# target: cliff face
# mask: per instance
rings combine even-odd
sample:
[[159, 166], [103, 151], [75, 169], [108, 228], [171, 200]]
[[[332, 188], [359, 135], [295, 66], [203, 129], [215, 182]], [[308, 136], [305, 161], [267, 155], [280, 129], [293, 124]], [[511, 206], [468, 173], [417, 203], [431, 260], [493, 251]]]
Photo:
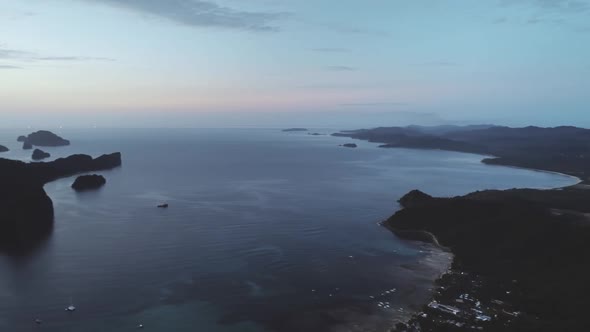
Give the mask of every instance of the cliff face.
[[0, 222], [0, 251], [15, 252], [19, 252], [34, 248], [50, 235], [53, 228], [54, 213], [52, 202], [43, 189], [42, 185], [30, 184], [30, 183], [23, 186], [14, 186], [7, 188], [0, 189], [0, 209], [1, 213]]
[[70, 176], [81, 172], [111, 169], [121, 165], [121, 153], [108, 154], [95, 159], [86, 155], [77, 155], [59, 159], [52, 162], [42, 163], [28, 163], [0, 158], [0, 251], [22, 251], [36, 246], [45, 238], [49, 236], [52, 230], [54, 217], [52, 201], [43, 189], [44, 184], [57, 178]]

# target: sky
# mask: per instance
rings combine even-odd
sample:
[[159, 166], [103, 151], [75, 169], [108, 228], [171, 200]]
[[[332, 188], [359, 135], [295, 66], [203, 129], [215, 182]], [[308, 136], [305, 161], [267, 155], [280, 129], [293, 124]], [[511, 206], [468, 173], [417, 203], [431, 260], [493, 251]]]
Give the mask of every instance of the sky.
[[590, 0], [204, 0], [0, 0], [0, 126], [58, 126], [171, 127], [277, 126], [346, 127], [409, 124], [466, 123], [494, 123], [512, 125], [590, 125]]

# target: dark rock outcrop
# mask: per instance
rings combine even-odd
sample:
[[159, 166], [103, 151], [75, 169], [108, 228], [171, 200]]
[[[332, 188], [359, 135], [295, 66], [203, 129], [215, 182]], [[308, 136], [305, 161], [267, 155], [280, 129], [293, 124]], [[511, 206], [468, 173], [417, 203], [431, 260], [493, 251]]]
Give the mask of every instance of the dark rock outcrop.
[[25, 142], [27, 139], [27, 137], [22, 135], [18, 137], [17, 140], [19, 142]]
[[49, 131], [42, 130], [30, 134], [27, 136], [26, 141], [35, 146], [48, 146], [52, 147], [59, 146], [65, 146], [70, 145], [70, 141], [63, 138]]
[[26, 140], [23, 144], [23, 149], [26, 150], [31, 150], [33, 147], [31, 143], [27, 141]]
[[92, 174], [94, 175], [85, 175], [77, 177], [75, 181], [71, 186], [74, 190], [79, 191], [83, 191], [97, 189], [105, 185], [107, 180], [101, 175]]
[[38, 161], [36, 160], [41, 160], [47, 158], [49, 158], [51, 155], [48, 153], [39, 149], [35, 149], [33, 152], [32, 157], [33, 160]]
[[0, 145], [0, 152], [6, 152], [10, 150], [6, 147], [2, 145]]
[[349, 148], [357, 148], [357, 144], [351, 143], [344, 143], [346, 144], [342, 144], [341, 146]]
[[76, 155], [66, 158], [61, 158], [51, 162], [36, 162], [30, 163], [0, 158], [0, 251], [12, 253], [19, 253], [34, 248], [39, 245], [52, 233], [54, 216], [52, 202], [43, 189], [43, 185], [49, 181], [83, 172], [112, 169], [121, 165], [121, 157], [120, 153], [101, 156], [95, 159], [86, 155]]

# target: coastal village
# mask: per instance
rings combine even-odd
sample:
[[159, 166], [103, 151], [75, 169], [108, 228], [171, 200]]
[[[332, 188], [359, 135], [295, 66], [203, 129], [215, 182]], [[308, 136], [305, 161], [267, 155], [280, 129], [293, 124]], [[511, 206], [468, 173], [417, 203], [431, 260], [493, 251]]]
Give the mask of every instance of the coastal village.
[[[438, 281], [438, 287], [435, 291], [433, 300], [424, 307], [422, 311], [406, 324], [400, 323], [391, 331], [396, 332], [445, 331], [493, 331], [500, 327], [506, 327], [516, 322], [523, 315], [510, 304], [516, 290], [517, 281], [515, 279], [512, 284], [498, 284], [464, 272], [450, 271]], [[496, 295], [502, 294], [501, 299]], [[495, 294], [496, 298], [490, 295]]]

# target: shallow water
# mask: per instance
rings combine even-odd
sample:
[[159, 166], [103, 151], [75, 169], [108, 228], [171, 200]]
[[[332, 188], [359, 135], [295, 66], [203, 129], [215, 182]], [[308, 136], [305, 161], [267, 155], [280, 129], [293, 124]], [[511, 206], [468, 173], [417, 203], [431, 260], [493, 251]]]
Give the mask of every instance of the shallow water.
[[[328, 136], [311, 136], [304, 133], [284, 133], [276, 129], [187, 129], [121, 130], [92, 129], [55, 131], [74, 142], [70, 147], [46, 148], [53, 158], [77, 153], [98, 154], [122, 151], [123, 167], [102, 173], [107, 179], [107, 185], [98, 191], [78, 194], [70, 189], [73, 178], [62, 179], [45, 185], [56, 209], [55, 231], [41, 249], [27, 257], [0, 256], [0, 331], [128, 331], [143, 323], [148, 331], [371, 331], [383, 329], [427, 299], [432, 280], [443, 270], [450, 257], [429, 246], [400, 240], [377, 224], [398, 209], [397, 198], [416, 187], [434, 195], [453, 196], [479, 189], [523, 187], [546, 188], [575, 184], [575, 178], [554, 174], [480, 164], [481, 156], [451, 152], [377, 148], [374, 144], [359, 141], [357, 150], [337, 146], [350, 140]], [[13, 149], [0, 157], [27, 160], [31, 152], [21, 150], [15, 138], [26, 131], [5, 130], [0, 133], [0, 143]], [[74, 314], [63, 311], [71, 299], [78, 309]], [[157, 203], [169, 202], [170, 209], [156, 209]], [[376, 304], [389, 301], [391, 308], [382, 309]], [[40, 318], [45, 322], [36, 328], [34, 318]], [[313, 130], [328, 133], [333, 130]]]

